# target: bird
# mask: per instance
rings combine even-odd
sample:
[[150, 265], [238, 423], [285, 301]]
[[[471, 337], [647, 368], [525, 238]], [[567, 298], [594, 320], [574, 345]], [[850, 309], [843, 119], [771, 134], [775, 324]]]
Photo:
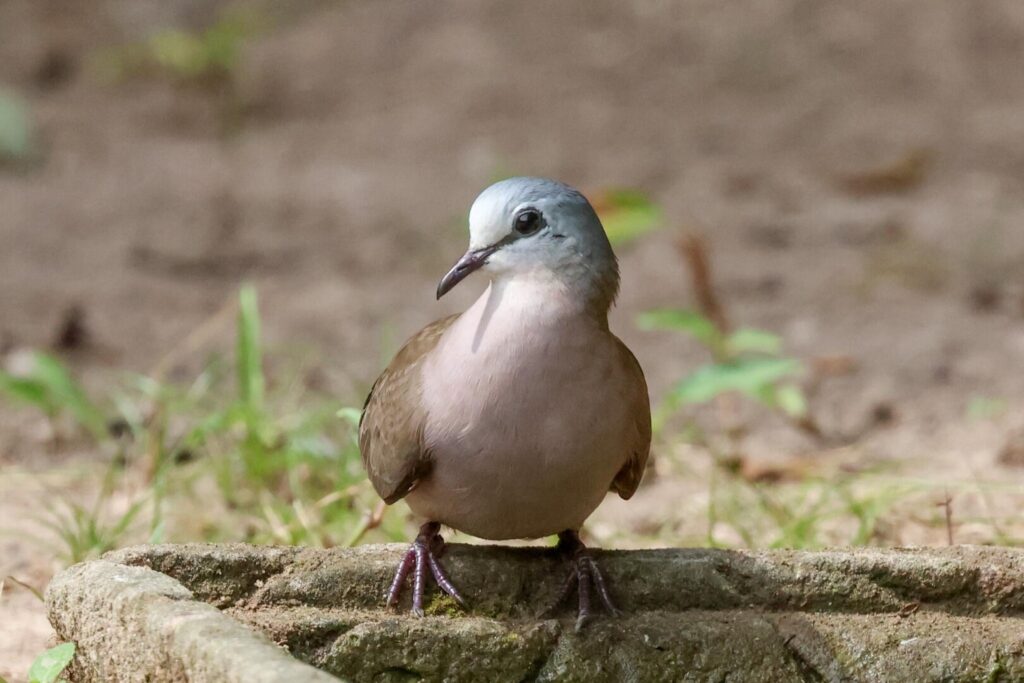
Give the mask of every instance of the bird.
[[395, 607], [411, 573], [413, 613], [422, 617], [426, 576], [464, 608], [467, 604], [439, 560], [444, 548], [441, 526], [487, 540], [536, 539], [558, 535], [557, 548], [570, 565], [558, 604], [578, 593], [577, 630], [590, 621], [594, 613], [591, 597], [596, 592], [606, 612], [619, 614], [595, 559], [580, 538], [580, 528], [610, 490], [627, 500], [638, 490], [652, 443], [650, 402], [644, 373], [634, 354], [609, 328], [608, 313], [616, 298], [620, 279], [617, 259], [597, 213], [582, 193], [563, 183], [545, 178], [513, 177], [488, 186], [474, 201], [469, 212], [469, 249], [437, 284], [437, 300], [478, 270], [490, 277], [489, 285], [467, 310], [427, 325], [404, 344], [370, 389], [359, 423], [359, 446], [370, 483], [388, 505], [404, 498], [413, 514], [424, 521], [413, 543], [403, 555], [385, 597], [387, 607]]

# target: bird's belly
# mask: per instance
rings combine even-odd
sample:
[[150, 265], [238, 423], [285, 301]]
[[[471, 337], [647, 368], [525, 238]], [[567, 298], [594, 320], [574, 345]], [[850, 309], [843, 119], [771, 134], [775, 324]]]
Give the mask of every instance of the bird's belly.
[[[603, 499], [617, 468], [602, 467], [584, 454], [566, 453], [549, 458], [539, 457], [537, 453], [499, 449], [478, 453], [477, 457], [468, 457], [462, 443], [455, 447], [438, 449], [432, 473], [406, 497], [414, 513], [477, 537], [490, 539], [537, 538], [568, 529], [578, 529]], [[589, 467], [578, 466], [582, 463], [589, 463]]]
[[472, 535], [489, 539], [534, 538], [580, 527], [607, 494], [611, 482], [627, 458], [628, 413], [625, 403], [617, 400], [608, 369], [585, 353], [564, 357], [538, 355], [515, 367], [481, 359], [481, 367], [470, 364], [443, 370], [445, 383], [452, 378], [486, 377], [473, 392], [445, 390], [443, 386], [434, 387], [431, 395], [445, 398], [432, 405], [424, 439], [434, 464], [432, 471], [406, 498], [413, 512]]

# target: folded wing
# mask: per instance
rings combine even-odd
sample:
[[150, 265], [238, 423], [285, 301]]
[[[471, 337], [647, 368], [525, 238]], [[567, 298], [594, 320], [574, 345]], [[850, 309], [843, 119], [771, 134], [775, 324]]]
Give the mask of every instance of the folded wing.
[[633, 419], [628, 439], [629, 446], [626, 455], [626, 461], [614, 479], [610, 487], [624, 499], [629, 499], [635, 492], [643, 476], [649, 455], [652, 435], [650, 404], [646, 380], [638, 361], [625, 344], [616, 338], [621, 360], [629, 375], [630, 381], [626, 382], [630, 389], [626, 399], [631, 409]]
[[459, 316], [453, 315], [428, 325], [410, 339], [402, 348], [374, 384], [366, 400], [359, 426], [359, 442], [362, 459], [370, 480], [378, 494], [390, 505], [405, 496], [431, 469], [430, 454], [424, 449], [422, 436], [426, 417], [422, 399], [422, 365], [426, 356], [435, 348], [442, 335]]

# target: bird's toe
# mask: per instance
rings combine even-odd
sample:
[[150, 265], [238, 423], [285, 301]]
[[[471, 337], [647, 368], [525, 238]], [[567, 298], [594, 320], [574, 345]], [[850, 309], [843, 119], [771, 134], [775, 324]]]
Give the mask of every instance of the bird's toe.
[[423, 607], [426, 582], [428, 573], [445, 594], [451, 596], [461, 607], [466, 608], [466, 601], [456, 588], [437, 558], [444, 551], [444, 541], [437, 532], [439, 525], [435, 523], [428, 523], [422, 527], [420, 533], [403, 556], [399, 564], [385, 597], [386, 606], [390, 608], [397, 605], [406, 582], [411, 577], [412, 588], [411, 613], [422, 618], [426, 614]]

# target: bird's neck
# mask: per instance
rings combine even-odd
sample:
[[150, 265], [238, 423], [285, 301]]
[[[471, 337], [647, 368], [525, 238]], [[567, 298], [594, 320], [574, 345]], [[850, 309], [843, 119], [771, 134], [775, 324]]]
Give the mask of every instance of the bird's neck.
[[615, 271], [610, 278], [602, 279], [595, 278], [593, 273], [582, 270], [561, 270], [556, 273], [546, 269], [539, 268], [531, 271], [508, 274], [494, 278], [488, 290], [481, 298], [487, 301], [489, 308], [520, 312], [524, 317], [542, 323], [546, 321], [552, 323], [580, 318], [595, 322], [602, 329], [607, 329], [608, 311], [614, 300], [618, 286], [618, 275]]

